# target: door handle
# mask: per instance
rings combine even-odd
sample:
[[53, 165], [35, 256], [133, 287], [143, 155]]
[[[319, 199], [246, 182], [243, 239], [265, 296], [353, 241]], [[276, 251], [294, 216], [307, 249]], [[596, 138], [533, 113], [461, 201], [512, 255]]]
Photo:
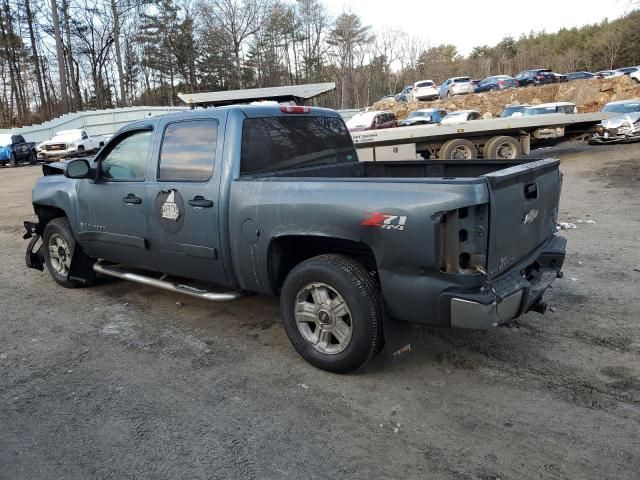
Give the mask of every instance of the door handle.
[[122, 199], [123, 202], [127, 204], [138, 204], [142, 203], [142, 199], [138, 197], [134, 194], [130, 192], [127, 196]]
[[197, 194], [194, 198], [188, 201], [188, 204], [195, 207], [207, 208], [211, 208], [214, 204], [213, 201], [206, 199], [202, 196]]

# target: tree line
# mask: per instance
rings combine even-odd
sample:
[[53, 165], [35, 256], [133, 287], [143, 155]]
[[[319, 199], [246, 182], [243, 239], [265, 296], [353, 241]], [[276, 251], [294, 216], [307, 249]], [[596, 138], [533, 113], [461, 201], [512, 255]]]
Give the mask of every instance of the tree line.
[[477, 46], [468, 56], [461, 55], [453, 44], [431, 45], [428, 40], [395, 30], [373, 31], [356, 13], [346, 12], [333, 18], [320, 0], [0, 0], [0, 128], [40, 122], [70, 111], [140, 105], [179, 105], [178, 93], [275, 86], [334, 81], [337, 89], [317, 100], [321, 105], [336, 108], [356, 108], [366, 106], [383, 96], [397, 92], [404, 85], [426, 78], [439, 82], [451, 76], [464, 75], [480, 78], [494, 74], [513, 74], [526, 68], [545, 67], [561, 72], [585, 69], [590, 71], [640, 64], [640, 11], [635, 10], [620, 19], [552, 33], [532, 32], [518, 38], [506, 37], [495, 46]]

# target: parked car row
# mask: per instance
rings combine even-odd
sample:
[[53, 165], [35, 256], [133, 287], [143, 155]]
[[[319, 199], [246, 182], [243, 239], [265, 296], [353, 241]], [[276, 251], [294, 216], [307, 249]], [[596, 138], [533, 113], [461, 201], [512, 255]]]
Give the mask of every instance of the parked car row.
[[431, 79], [421, 80], [411, 85], [406, 85], [400, 93], [383, 97], [382, 100], [393, 98], [397, 101], [406, 102], [413, 98], [422, 101], [449, 98], [455, 95], [505, 90], [511, 88], [535, 86], [589, 79], [600, 79], [626, 75], [640, 83], [640, 66], [626, 67], [615, 70], [605, 70], [596, 72], [578, 71], [561, 74], [543, 68], [524, 70], [512, 77], [507, 75], [494, 75], [481, 80], [473, 80], [469, 77], [453, 77], [446, 80], [439, 86]]
[[[405, 119], [398, 121], [393, 113], [389, 111], [372, 110], [361, 112], [350, 118], [346, 123], [348, 130], [352, 132], [398, 127], [399, 126], [410, 126], [434, 124], [448, 125], [459, 124], [482, 119], [482, 114], [475, 110], [458, 110], [449, 113], [445, 110], [440, 108], [426, 108], [411, 112]], [[519, 105], [507, 105], [499, 117], [524, 116], [551, 114], [572, 114], [577, 113], [576, 104], [569, 102], [556, 102], [532, 106], [527, 104]]]

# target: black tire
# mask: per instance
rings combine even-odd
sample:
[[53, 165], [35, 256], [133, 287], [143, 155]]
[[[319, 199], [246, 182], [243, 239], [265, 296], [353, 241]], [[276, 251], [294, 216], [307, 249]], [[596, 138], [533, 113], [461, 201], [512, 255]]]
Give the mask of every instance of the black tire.
[[[52, 242], [52, 237], [57, 236], [65, 242], [68, 247], [64, 258], [69, 257], [68, 265], [73, 257], [76, 246], [76, 242], [69, 223], [67, 217], [60, 217], [52, 220], [45, 227], [42, 240], [45, 263], [52, 278], [60, 285], [66, 288], [73, 288], [90, 286], [93, 282], [95, 278], [95, 272], [92, 271], [89, 277], [84, 283], [76, 280], [72, 280], [68, 278], [68, 270], [66, 275], [59, 272], [52, 261], [51, 252], [49, 247]], [[80, 255], [86, 255], [82, 252], [79, 252]], [[88, 256], [86, 260], [90, 261]]]
[[[464, 139], [453, 139], [444, 143], [440, 149], [439, 155], [439, 159], [444, 160], [475, 160], [478, 156], [477, 148], [471, 141]], [[460, 158], [452, 156], [458, 150], [466, 151], [467, 155], [467, 158]]]
[[[280, 301], [282, 318], [285, 330], [296, 351], [307, 361], [318, 368], [336, 373], [346, 373], [354, 371], [362, 367], [382, 349], [384, 342], [382, 320], [382, 303], [380, 293], [371, 275], [361, 264], [346, 256], [334, 254], [326, 254], [311, 258], [302, 262], [292, 269], [285, 280], [282, 290]], [[319, 284], [327, 286], [342, 297], [347, 306], [351, 332], [348, 344], [345, 349], [337, 353], [323, 353], [304, 337], [296, 319], [296, 306], [301, 294], [307, 294], [305, 289], [314, 284]]]
[[13, 168], [18, 166], [18, 163], [16, 157], [14, 153], [12, 153], [10, 158], [9, 165], [12, 169]]
[[29, 164], [31, 165], [35, 165], [37, 162], [37, 155], [35, 151], [33, 151], [30, 153], [29, 160]]
[[[486, 159], [510, 160], [519, 159], [522, 155], [522, 148], [520, 143], [516, 138], [508, 136], [497, 136], [490, 139], [484, 146], [483, 157]], [[499, 152], [502, 156], [498, 156]]]

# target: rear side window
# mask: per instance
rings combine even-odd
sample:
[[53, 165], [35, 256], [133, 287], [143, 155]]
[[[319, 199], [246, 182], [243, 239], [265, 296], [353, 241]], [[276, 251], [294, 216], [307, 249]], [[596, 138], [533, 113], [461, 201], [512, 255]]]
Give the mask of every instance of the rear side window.
[[276, 171], [283, 171], [297, 168], [340, 163], [357, 162], [357, 156], [349, 134], [342, 120], [336, 117], [291, 116], [244, 119], [241, 155], [241, 174], [255, 174]]
[[217, 141], [218, 121], [214, 119], [194, 120], [169, 124], [165, 130], [161, 148], [158, 175], [158, 181], [207, 181], [211, 176], [213, 171]]

